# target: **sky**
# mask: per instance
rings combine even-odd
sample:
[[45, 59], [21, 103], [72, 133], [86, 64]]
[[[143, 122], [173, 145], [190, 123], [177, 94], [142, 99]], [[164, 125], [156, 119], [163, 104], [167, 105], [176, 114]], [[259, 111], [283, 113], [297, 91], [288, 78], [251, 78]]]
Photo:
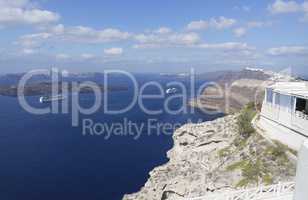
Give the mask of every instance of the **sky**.
[[300, 0], [296, 1], [282, 0], [260, 0], [256, 1], [244, 0], [218, 0], [214, 1], [200, 0], [157, 0], [153, 1], [93, 0], [89, 1], [79, 0], [0, 0], [0, 73], [24, 72], [33, 69], [49, 68], [54, 67], [74, 72], [101, 72], [106, 69], [120, 69], [135, 72], [179, 72], [188, 72], [189, 68], [193, 68], [198, 72], [232, 69], [240, 69], [246, 67], [257, 67], [278, 70], [291, 66], [298, 73], [308, 73], [308, 1]]

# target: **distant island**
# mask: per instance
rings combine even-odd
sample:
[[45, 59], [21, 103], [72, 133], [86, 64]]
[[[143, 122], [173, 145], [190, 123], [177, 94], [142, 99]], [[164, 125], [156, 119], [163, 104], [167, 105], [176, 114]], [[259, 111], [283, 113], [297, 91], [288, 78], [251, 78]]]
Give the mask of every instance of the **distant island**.
[[[52, 86], [57, 85], [59, 89], [59, 93], [62, 93], [61, 89], [62, 87], [63, 82], [54, 83], [48, 82], [41, 82], [37, 83], [33, 83], [29, 84], [24, 87], [24, 95], [27, 96], [48, 95], [52, 94]], [[18, 86], [16, 85], [0, 85], [0, 95], [4, 96], [17, 97], [18, 93]], [[124, 91], [128, 89], [126, 86], [108, 86], [107, 89], [109, 91]], [[79, 92], [82, 93], [93, 93], [93, 90], [89, 87], [82, 87]], [[67, 84], [68, 92], [71, 93], [77, 90], [75, 89], [70, 81]], [[98, 84], [95, 86], [98, 86], [103, 93], [104, 91], [104, 86], [102, 85]]]

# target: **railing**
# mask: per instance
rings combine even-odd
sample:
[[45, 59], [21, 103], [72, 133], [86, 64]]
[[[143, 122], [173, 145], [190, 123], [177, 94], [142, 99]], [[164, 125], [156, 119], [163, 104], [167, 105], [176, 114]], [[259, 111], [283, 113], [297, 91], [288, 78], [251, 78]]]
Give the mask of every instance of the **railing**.
[[261, 116], [263, 116], [287, 128], [295, 131], [306, 137], [308, 137], [308, 115], [303, 112], [299, 111], [296, 110], [296, 111], [288, 109], [284, 109], [278, 108], [272, 105], [267, 103], [263, 103], [262, 108]]
[[221, 193], [205, 195], [206, 196], [191, 198], [185, 198], [185, 200], [267, 200], [281, 198], [286, 197], [290, 197], [290, 200], [294, 192], [295, 188], [295, 183], [293, 182], [288, 182], [284, 183], [280, 183], [276, 185], [265, 186], [261, 186], [257, 188], [240, 190], [232, 191], [228, 191]]
[[308, 115], [303, 112], [299, 111], [295, 111], [295, 116], [301, 118], [305, 120], [308, 120]]
[[308, 120], [308, 114], [305, 113], [301, 111], [296, 110], [296, 111], [293, 110], [289, 108], [273, 104], [267, 102], [263, 102], [262, 107], [263, 108], [268, 112], [274, 112], [281, 111], [290, 113], [296, 117], [306, 120]]

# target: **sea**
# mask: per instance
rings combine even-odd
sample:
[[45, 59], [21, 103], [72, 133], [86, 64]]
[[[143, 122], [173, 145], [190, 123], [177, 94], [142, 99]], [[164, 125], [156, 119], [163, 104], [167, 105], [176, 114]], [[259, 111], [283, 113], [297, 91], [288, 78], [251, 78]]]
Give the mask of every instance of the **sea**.
[[[121, 124], [126, 119], [138, 125], [149, 123], [149, 119], [154, 119], [156, 123], [184, 124], [188, 122], [192, 123], [208, 121], [223, 115], [221, 114], [207, 114], [197, 109], [193, 112], [172, 114], [165, 111], [158, 114], [148, 114], [136, 104], [127, 112], [120, 114], [106, 114], [103, 108], [90, 115], [80, 114], [80, 126], [72, 126], [72, 114], [70, 108], [68, 113], [61, 113], [37, 115], [29, 113], [21, 107], [17, 98], [13, 97], [0, 96], [0, 200], [7, 200], [63, 200], [121, 200], [124, 194], [136, 192], [144, 185], [149, 177], [149, 172], [154, 168], [169, 161], [165, 153], [173, 147], [172, 135], [174, 129], [165, 131], [163, 134], [159, 132], [150, 132], [145, 128], [137, 138], [133, 130], [128, 134], [118, 132], [107, 138], [105, 134], [84, 134], [81, 120], [86, 119], [91, 120], [95, 123], [102, 123], [110, 126], [115, 123]], [[128, 90], [108, 92], [108, 101], [102, 102], [112, 109], [125, 108], [134, 94], [133, 90], [124, 78], [115, 77], [113, 83], [128, 86]], [[140, 85], [149, 81], [156, 81], [165, 87], [167, 83], [175, 80], [180, 81], [189, 87], [190, 82], [184, 78], [147, 75], [141, 75], [136, 78]], [[149, 110], [155, 110], [164, 107], [165, 98], [148, 98], [144, 104]], [[82, 94], [78, 97], [80, 104], [84, 107], [90, 107], [94, 100], [94, 94]], [[179, 98], [174, 98], [170, 103], [170, 108], [176, 110], [181, 107], [186, 107], [188, 103]], [[27, 102], [35, 107], [48, 107], [50, 104], [40, 104], [37, 96], [27, 97]], [[156, 94], [158, 89], [148, 87], [147, 94]], [[196, 81], [196, 88], [205, 81]], [[66, 106], [70, 107], [70, 103]]]

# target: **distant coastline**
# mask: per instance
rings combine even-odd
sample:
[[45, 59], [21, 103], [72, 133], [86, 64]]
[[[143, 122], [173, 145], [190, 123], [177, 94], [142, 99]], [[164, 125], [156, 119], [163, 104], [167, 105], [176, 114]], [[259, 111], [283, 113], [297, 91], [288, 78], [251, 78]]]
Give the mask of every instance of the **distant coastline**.
[[[43, 82], [39, 83], [35, 83], [27, 85], [24, 88], [24, 96], [29, 96], [46, 95], [50, 95], [52, 92], [52, 87], [56, 85], [59, 89], [59, 93], [62, 93], [61, 89], [62, 83], [60, 82], [58, 83]], [[17, 97], [18, 95], [18, 89], [16, 85], [0, 85], [0, 95], [4, 96]], [[124, 91], [128, 90], [128, 87], [124, 86], [108, 86], [107, 89], [109, 91]], [[86, 87], [84, 87], [79, 90], [80, 93], [93, 93], [93, 89]], [[77, 88], [73, 88], [72, 84], [68, 82], [68, 92], [70, 93], [74, 92]], [[101, 92], [105, 92], [103, 91], [105, 90], [103, 85], [98, 84], [97, 86], [100, 88]]]

